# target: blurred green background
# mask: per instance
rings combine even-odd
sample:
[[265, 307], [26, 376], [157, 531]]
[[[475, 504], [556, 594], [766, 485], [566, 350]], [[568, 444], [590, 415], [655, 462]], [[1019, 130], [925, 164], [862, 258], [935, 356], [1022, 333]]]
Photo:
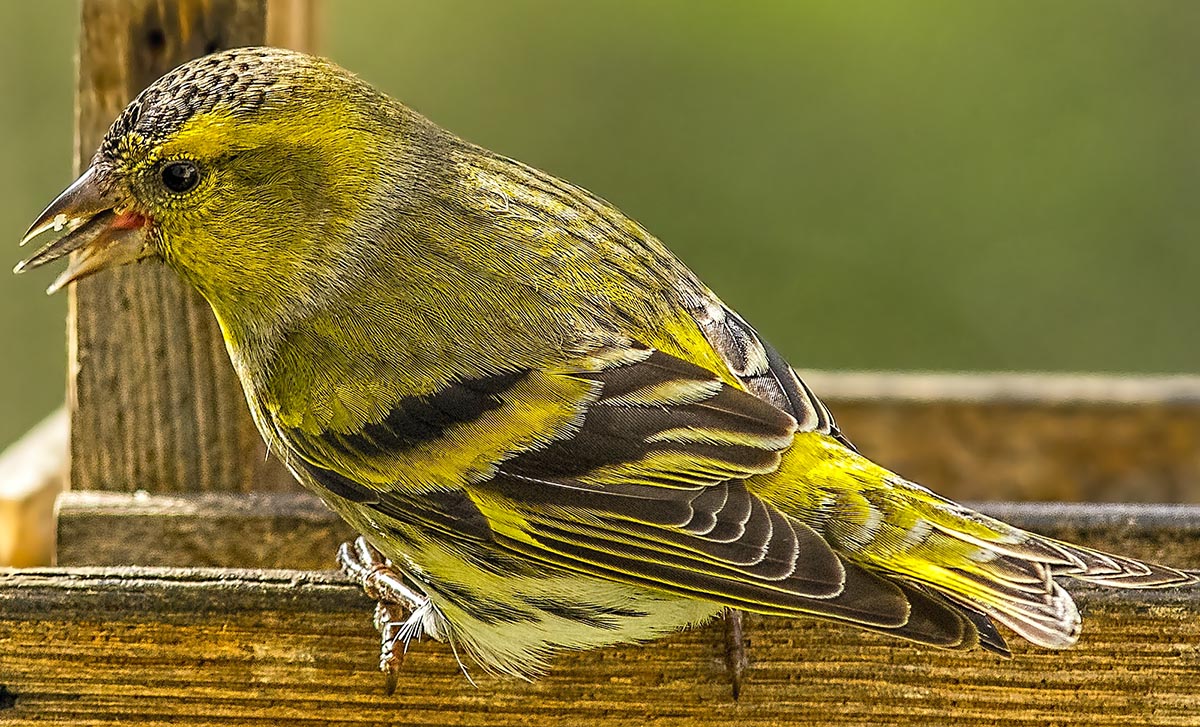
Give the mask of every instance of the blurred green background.
[[[1200, 358], [1200, 339], [1194, 332], [1200, 248], [1196, 243], [1200, 186], [1200, 1], [1022, 0], [764, 2], [604, 0], [407, 1], [327, 0], [323, 52], [457, 133], [592, 189], [643, 222], [801, 368], [1078, 370], [1122, 372], [1195, 372]], [[20, 257], [14, 243], [37, 212], [70, 180], [72, 58], [77, 29], [75, 2], [0, 2], [0, 24], [11, 32], [0, 48], [0, 237], [10, 240], [9, 264]], [[0, 444], [12, 440], [63, 399], [65, 296], [43, 297], [52, 273], [0, 276], [0, 340], [8, 341], [0, 370]]]

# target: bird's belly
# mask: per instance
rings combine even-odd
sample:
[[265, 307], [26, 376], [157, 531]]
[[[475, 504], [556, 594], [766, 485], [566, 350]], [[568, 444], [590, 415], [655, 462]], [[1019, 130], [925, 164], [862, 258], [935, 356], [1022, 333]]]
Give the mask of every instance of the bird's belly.
[[553, 653], [563, 649], [583, 649], [647, 640], [709, 620], [723, 609], [719, 604], [547, 567], [536, 569], [540, 572], [509, 573], [466, 566], [462, 557], [435, 544], [407, 557], [411, 577], [431, 599], [439, 618], [438, 635], [472, 654], [487, 669], [528, 678], [545, 670]]
[[581, 574], [503, 553], [489, 544], [437, 533], [387, 518], [387, 523], [357, 507], [335, 508], [410, 580], [433, 604], [424, 621], [425, 633], [450, 643], [458, 653], [467, 652], [486, 670], [528, 678], [544, 672], [556, 650], [585, 649], [621, 643], [644, 641], [706, 621], [722, 611], [720, 604]]

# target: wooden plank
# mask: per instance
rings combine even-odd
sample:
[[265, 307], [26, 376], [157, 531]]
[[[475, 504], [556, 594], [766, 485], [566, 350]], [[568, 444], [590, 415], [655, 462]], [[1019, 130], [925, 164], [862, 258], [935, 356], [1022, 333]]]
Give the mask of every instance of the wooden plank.
[[1006, 374], [912, 374], [806, 373], [806, 381], [828, 403], [843, 430], [864, 454], [907, 477], [955, 499], [1144, 502], [1200, 502], [1200, 378], [1192, 376], [1126, 378], [1107, 376]]
[[356, 588], [328, 574], [281, 571], [137, 569], [0, 571], [0, 722], [6, 725], [190, 724], [287, 725], [592, 725], [825, 725], [1200, 725], [1200, 588], [1134, 593], [1075, 588], [1085, 616], [1084, 636], [1076, 649], [1056, 653], [1018, 645], [1011, 661], [981, 652], [945, 653], [813, 620], [749, 617], [750, 663], [740, 701], [733, 702], [722, 661], [723, 631], [718, 623], [644, 645], [560, 655], [549, 676], [533, 683], [492, 678], [469, 666], [477, 687], [466, 681], [449, 647], [432, 641], [412, 645], [396, 695], [386, 698], [374, 666], [376, 639], [369, 623], [371, 606]]
[[53, 413], [0, 455], [0, 566], [26, 567], [53, 564], [55, 553], [54, 505], [56, 496], [62, 491], [66, 477], [66, 412], [61, 409]]
[[[113, 566], [126, 565], [317, 569], [330, 568], [337, 545], [355, 535], [351, 529], [313, 496], [303, 493], [251, 494], [212, 494], [177, 496], [91, 492], [64, 493], [59, 502], [59, 563], [71, 566]], [[1170, 564], [1200, 564], [1200, 506], [1013, 503], [975, 503], [980, 509], [1015, 525], [1061, 539]]]
[[333, 568], [337, 545], [355, 536], [350, 527], [315, 497], [306, 493], [271, 493], [175, 495], [152, 496], [143, 493], [71, 492], [60, 497], [58, 526], [59, 564], [74, 566], [113, 566], [134, 564], [147, 566], [324, 569]]
[[1045, 406], [1135, 406], [1156, 405], [1200, 407], [1200, 375], [1158, 375], [1128, 376], [1082, 373], [954, 372], [820, 371], [805, 371], [804, 379], [821, 397], [846, 403], [893, 401], [910, 403], [941, 402], [1005, 404], [1029, 404]]
[[[1048, 499], [1052, 498], [1200, 502], [1200, 377], [1131, 378], [1063, 375], [933, 374], [869, 374], [818, 372], [809, 376], [839, 415], [842, 424], [865, 452], [952, 497]], [[138, 562], [145, 564], [323, 567], [329, 545], [347, 534], [322, 524], [318, 533], [301, 519], [274, 529], [263, 521], [217, 524], [218, 511], [206, 511], [206, 518], [192, 518], [190, 534], [163, 539], [145, 531], [166, 526], [139, 520], [131, 509], [118, 512], [85, 495], [83, 500], [65, 499], [62, 512], [68, 517], [61, 540], [66, 564], [96, 565]], [[253, 533], [264, 527], [262, 539], [247, 537], [224, 555], [204, 555], [197, 545], [217, 541], [215, 533]], [[162, 513], [176, 505], [191, 513], [198, 504], [166, 500], [153, 504]], [[65, 419], [54, 418], [47, 426], [65, 438]], [[110, 532], [136, 532], [146, 533], [114, 543]], [[258, 500], [251, 498], [242, 502], [241, 513], [258, 511]], [[91, 527], [83, 522], [98, 515], [92, 505], [107, 513]], [[48, 449], [49, 467], [65, 467], [65, 456], [57, 463]], [[143, 559], [131, 556], [130, 544], [141, 547]], [[280, 560], [282, 554], [301, 553], [295, 560]], [[15, 471], [2, 479], [27, 476]], [[302, 543], [319, 543], [306, 551]], [[107, 501], [115, 507], [126, 500]]]
[[[1127, 502], [1144, 501], [1200, 503], [1200, 377], [1127, 377], [1066, 375], [809, 372], [805, 377], [837, 414], [841, 426], [862, 450], [885, 464], [952, 497], [964, 499], [1096, 501]], [[144, 489], [135, 480], [124, 489]]]
[[[70, 291], [68, 321], [71, 425], [70, 452], [72, 487], [80, 489], [175, 491], [296, 488], [280, 464], [267, 461], [208, 305], [160, 264], [147, 264], [110, 271], [74, 285]], [[265, 30], [265, 0], [83, 0], [78, 75], [75, 171], [83, 170], [110, 124], [133, 96], [163, 73], [186, 60], [223, 48], [263, 43]]]
[[[831, 407], [844, 430], [863, 452], [904, 475], [957, 499], [1142, 502], [1200, 502], [1200, 377], [1121, 377], [1086, 375], [857, 373], [853, 372], [810, 372], [805, 377]], [[148, 489], [133, 481], [125, 487], [100, 489]]]

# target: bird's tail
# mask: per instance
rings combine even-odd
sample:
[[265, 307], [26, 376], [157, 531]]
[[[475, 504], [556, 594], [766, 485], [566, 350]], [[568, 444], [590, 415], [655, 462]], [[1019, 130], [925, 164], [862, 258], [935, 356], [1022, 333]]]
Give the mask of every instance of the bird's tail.
[[1179, 586], [1200, 581], [1196, 573], [1105, 553], [1030, 533], [951, 502], [915, 484], [897, 478], [878, 490], [859, 492], [874, 515], [857, 528], [844, 528], [835, 535], [837, 547], [862, 566], [930, 588], [969, 611], [980, 613], [1004, 625], [1032, 643], [1049, 648], [1065, 648], [1076, 642], [1080, 631], [1080, 615], [1071, 597], [1053, 578], [1066, 576], [1103, 586], [1134, 589]]

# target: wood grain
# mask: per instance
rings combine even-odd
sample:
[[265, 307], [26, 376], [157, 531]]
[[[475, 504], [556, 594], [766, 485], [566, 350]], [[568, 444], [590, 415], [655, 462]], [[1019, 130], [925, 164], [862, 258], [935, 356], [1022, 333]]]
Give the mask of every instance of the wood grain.
[[[265, 448], [255, 430], [208, 304], [157, 262], [106, 271], [71, 287], [68, 320], [71, 487], [85, 489], [120, 490], [142, 489], [157, 492], [294, 489], [296, 485], [279, 464], [266, 461]], [[181, 62], [222, 48], [263, 43], [265, 30], [265, 0], [83, 0], [80, 42], [75, 157], [76, 172], [82, 172], [114, 118], [141, 89]]]
[[319, 570], [333, 568], [337, 545], [357, 536], [353, 529], [309, 493], [274, 493], [157, 495], [98, 492], [70, 492], [60, 498], [58, 510], [59, 564], [70, 566], [112, 566], [129, 565], [191, 567], [276, 568]]
[[4, 725], [195, 724], [256, 725], [590, 725], [854, 725], [1200, 725], [1200, 589], [1137, 593], [1074, 588], [1085, 614], [1084, 636], [1076, 649], [1055, 653], [1018, 645], [1011, 661], [980, 652], [946, 653], [812, 620], [749, 616], [750, 661], [740, 700], [733, 701], [723, 666], [722, 631], [718, 623], [644, 645], [559, 656], [550, 675], [532, 684], [492, 678], [469, 666], [477, 687], [466, 681], [449, 647], [432, 641], [412, 645], [396, 696], [386, 697], [375, 669], [376, 641], [369, 622], [371, 606], [356, 588], [328, 574], [281, 571], [140, 569], [0, 572], [0, 710]]
[[910, 479], [955, 499], [1200, 503], [1200, 378], [1192, 376], [1152, 377], [1120, 377], [1095, 375], [832, 373], [806, 374], [806, 382], [828, 403], [842, 429], [865, 455]]
[[[1113, 377], [1065, 375], [935, 374], [816, 372], [807, 376], [822, 391], [848, 431], [866, 453], [955, 499], [1105, 499], [1112, 502], [1162, 501], [1200, 503], [1200, 377]], [[225, 503], [166, 498], [134, 501], [79, 495], [64, 500], [61, 540], [65, 564], [229, 565], [324, 568], [329, 546], [349, 534], [324, 508], [296, 495], [313, 507], [301, 518], [286, 504], [281, 511], [260, 508], [261, 500], [248, 496], [233, 507]], [[249, 534], [240, 540], [215, 538], [218, 532]], [[114, 531], [140, 534], [115, 541], [107, 535]]]

